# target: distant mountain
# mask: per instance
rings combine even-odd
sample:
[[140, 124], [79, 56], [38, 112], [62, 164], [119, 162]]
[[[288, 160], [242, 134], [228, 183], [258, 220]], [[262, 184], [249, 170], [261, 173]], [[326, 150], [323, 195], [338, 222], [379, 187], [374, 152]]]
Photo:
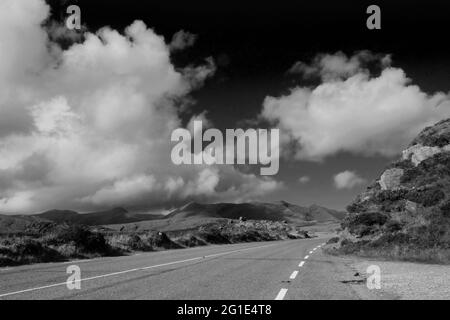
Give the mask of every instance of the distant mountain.
[[19, 232], [28, 233], [41, 233], [52, 230], [58, 228], [58, 224], [49, 220], [33, 216], [19, 215], [14, 216], [8, 215], [0, 215], [0, 234], [21, 233]]
[[42, 213], [31, 215], [0, 215], [0, 233], [31, 232], [40, 232], [65, 225], [78, 224], [90, 226], [98, 226], [131, 225], [138, 224], [153, 229], [177, 229], [177, 225], [186, 228], [218, 219], [237, 219], [241, 217], [251, 220], [285, 221], [293, 223], [312, 224], [317, 222], [340, 221], [345, 213], [315, 205], [304, 207], [283, 201], [271, 203], [255, 202], [236, 204], [231, 203], [203, 204], [192, 202], [174, 210], [167, 215], [141, 214], [129, 212], [123, 208], [115, 208], [110, 210], [80, 214], [71, 210], [50, 210]]
[[345, 213], [315, 205], [308, 207], [303, 207], [283, 201], [271, 203], [253, 202], [236, 204], [232, 203], [203, 204], [192, 202], [184, 206], [174, 210], [165, 217], [168, 219], [177, 220], [191, 218], [220, 218], [237, 219], [241, 217], [253, 220], [262, 220], [296, 222], [314, 222], [337, 221], [342, 219]]
[[150, 220], [160, 219], [164, 218], [164, 215], [130, 213], [126, 209], [118, 207], [110, 210], [88, 213], [81, 214], [74, 211], [66, 210], [51, 210], [32, 216], [59, 223], [80, 224], [93, 226], [100, 225], [112, 224], [127, 223]]

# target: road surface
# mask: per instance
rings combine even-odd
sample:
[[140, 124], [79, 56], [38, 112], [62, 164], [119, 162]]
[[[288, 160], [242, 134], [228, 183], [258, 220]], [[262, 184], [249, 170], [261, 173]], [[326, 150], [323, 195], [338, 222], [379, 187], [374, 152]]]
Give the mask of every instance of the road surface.
[[[365, 284], [353, 284], [340, 281], [351, 280], [352, 272], [336, 258], [324, 255], [320, 248], [326, 239], [310, 239], [211, 246], [143, 253], [129, 256], [100, 258], [59, 263], [49, 263], [0, 269], [0, 299], [232, 299], [265, 299], [269, 300], [308, 299], [370, 299], [377, 298], [367, 289]], [[66, 269], [72, 265], [79, 265], [81, 273], [80, 289], [68, 290], [67, 283], [69, 276]]]

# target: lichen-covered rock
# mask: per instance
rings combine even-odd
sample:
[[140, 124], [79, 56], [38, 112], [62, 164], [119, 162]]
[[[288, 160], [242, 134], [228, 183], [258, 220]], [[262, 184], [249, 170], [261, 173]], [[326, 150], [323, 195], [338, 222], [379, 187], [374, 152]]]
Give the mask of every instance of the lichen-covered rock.
[[404, 170], [399, 168], [393, 168], [385, 171], [380, 178], [380, 179], [379, 183], [383, 191], [384, 190], [394, 190], [399, 188], [401, 183], [401, 179], [404, 173]]
[[442, 152], [441, 148], [436, 146], [432, 147], [428, 146], [424, 146], [420, 144], [416, 144], [418, 145], [414, 145], [403, 151], [402, 158], [404, 160], [409, 160], [414, 163], [415, 166], [419, 165], [421, 162], [441, 152]]

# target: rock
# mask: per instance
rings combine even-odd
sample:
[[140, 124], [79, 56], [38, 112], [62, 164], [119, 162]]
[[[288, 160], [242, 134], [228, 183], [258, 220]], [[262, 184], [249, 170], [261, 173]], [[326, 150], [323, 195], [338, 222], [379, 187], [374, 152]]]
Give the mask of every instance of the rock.
[[425, 128], [413, 141], [409, 146], [417, 145], [419, 144], [425, 146], [438, 147], [442, 148], [450, 144], [450, 117], [449, 119], [443, 120], [432, 126]]
[[405, 210], [410, 213], [415, 214], [417, 211], [417, 207], [418, 207], [417, 203], [407, 200], [405, 204]]
[[413, 162], [415, 166], [419, 165], [421, 162], [433, 156], [446, 150], [450, 150], [450, 146], [445, 146], [442, 148], [435, 146], [432, 147], [428, 146], [424, 146], [420, 144], [416, 144], [418, 145], [414, 145], [403, 151], [402, 158], [404, 160], [409, 160]]
[[380, 178], [380, 179], [379, 183], [383, 191], [384, 190], [391, 190], [398, 189], [400, 186], [400, 180], [404, 173], [404, 169], [394, 168], [393, 169], [389, 169], [384, 172]]

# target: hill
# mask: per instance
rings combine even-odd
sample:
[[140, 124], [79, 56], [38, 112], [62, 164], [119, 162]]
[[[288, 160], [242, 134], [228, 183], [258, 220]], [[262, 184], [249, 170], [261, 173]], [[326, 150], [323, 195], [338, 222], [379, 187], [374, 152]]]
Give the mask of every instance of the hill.
[[39, 233], [45, 230], [50, 229], [56, 226], [56, 224], [48, 220], [37, 217], [29, 216], [18, 216], [0, 215], [0, 234], [7, 234], [23, 232], [26, 233]]
[[74, 211], [66, 210], [51, 210], [33, 216], [59, 223], [65, 222], [72, 224], [80, 224], [92, 226], [111, 224], [126, 223], [158, 219], [164, 218], [164, 215], [144, 214], [132, 213], [123, 208], [115, 208], [110, 210], [80, 214]]
[[107, 225], [105, 227], [126, 232], [137, 232], [149, 230], [169, 231], [186, 230], [190, 230], [205, 225], [220, 223], [225, 223], [230, 220], [235, 220], [241, 218], [244, 220], [261, 220], [275, 222], [285, 222], [299, 226], [309, 226], [324, 222], [339, 223], [346, 213], [315, 205], [308, 207], [303, 207], [283, 201], [278, 202], [270, 203], [254, 202], [237, 204], [229, 203], [203, 204], [192, 202], [185, 205], [172, 211], [162, 219], [123, 224]]
[[69, 210], [50, 210], [42, 213], [30, 215], [0, 215], [0, 234], [21, 233], [40, 233], [54, 229], [59, 229], [65, 225], [75, 225], [98, 226], [112, 224], [128, 223], [165, 218], [163, 215], [145, 214], [131, 213], [122, 208], [116, 208], [109, 210], [82, 214]]
[[374, 182], [348, 206], [349, 215], [343, 222], [344, 231], [333, 248], [339, 252], [375, 256], [383, 256], [397, 259], [442, 262], [446, 263], [450, 262], [450, 118], [423, 130], [403, 152], [401, 158], [387, 167], [378, 179]]
[[303, 207], [283, 201], [271, 203], [253, 202], [236, 204], [232, 203], [202, 204], [193, 202], [175, 210], [168, 214], [166, 218], [175, 220], [193, 217], [238, 219], [241, 217], [253, 220], [285, 221], [295, 223], [337, 221], [341, 219], [343, 214], [337, 211], [315, 205], [308, 207]]
[[192, 202], [174, 210], [167, 215], [143, 214], [129, 212], [123, 208], [115, 208], [110, 210], [80, 214], [76, 211], [66, 210], [50, 210], [42, 213], [31, 215], [0, 215], [0, 233], [29, 232], [40, 232], [47, 228], [56, 228], [59, 224], [70, 225], [103, 226], [107, 226], [113, 229], [119, 229], [123, 227], [127, 230], [177, 230], [190, 229], [219, 220], [244, 218], [250, 220], [284, 221], [301, 225], [309, 225], [324, 222], [339, 222], [345, 213], [315, 205], [304, 207], [292, 204], [284, 201], [269, 203], [256, 202], [236, 204], [231, 203], [203, 204]]

